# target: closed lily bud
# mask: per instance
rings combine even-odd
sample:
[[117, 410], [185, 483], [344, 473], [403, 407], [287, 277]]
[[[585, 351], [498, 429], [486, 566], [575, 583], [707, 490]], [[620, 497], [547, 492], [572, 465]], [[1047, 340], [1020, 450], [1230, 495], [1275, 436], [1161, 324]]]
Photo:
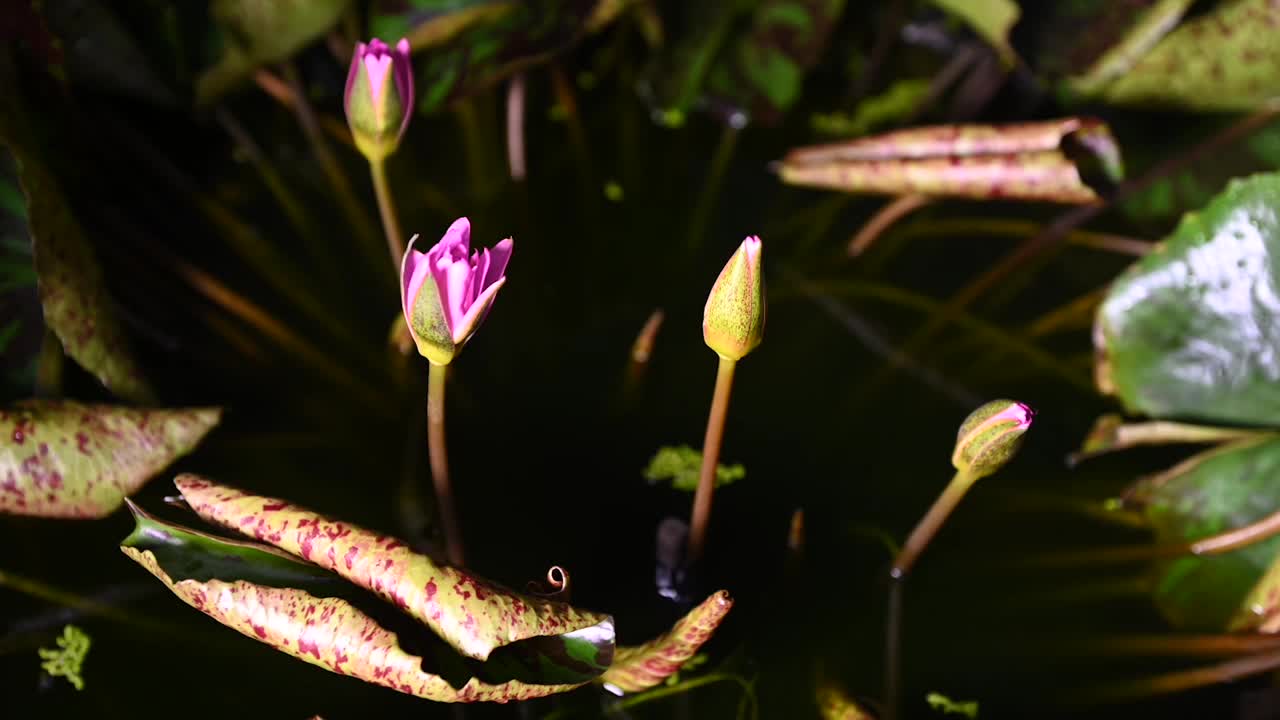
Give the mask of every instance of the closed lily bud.
[[414, 89], [409, 42], [402, 38], [393, 49], [377, 38], [367, 44], [358, 42], [351, 62], [344, 95], [344, 108], [356, 147], [371, 161], [382, 160], [396, 149], [412, 114]]
[[748, 236], [722, 270], [709, 295], [704, 311], [703, 331], [706, 344], [723, 358], [734, 361], [741, 359], [759, 345], [763, 336], [766, 311], [764, 281], [762, 271], [762, 241], [756, 236]]
[[453, 223], [440, 241], [425, 253], [413, 248], [418, 236], [412, 239], [403, 259], [401, 268], [402, 306], [406, 321], [419, 353], [436, 365], [447, 365], [468, 341], [487, 314], [498, 291], [505, 282], [505, 270], [513, 249], [513, 239], [503, 239], [491, 249], [471, 251], [469, 220], [461, 217]]
[[1032, 423], [1034, 411], [1025, 404], [1008, 400], [996, 400], [985, 404], [969, 415], [960, 427], [952, 460], [954, 467], [974, 479], [987, 476], [995, 472], [1008, 462], [1016, 452], [1026, 431]]

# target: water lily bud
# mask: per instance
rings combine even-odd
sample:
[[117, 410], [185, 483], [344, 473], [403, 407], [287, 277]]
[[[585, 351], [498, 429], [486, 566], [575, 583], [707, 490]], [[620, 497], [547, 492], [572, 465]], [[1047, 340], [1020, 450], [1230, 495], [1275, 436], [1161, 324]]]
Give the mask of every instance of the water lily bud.
[[409, 42], [402, 38], [393, 49], [377, 38], [367, 44], [358, 42], [350, 67], [344, 95], [344, 109], [357, 148], [371, 161], [381, 160], [396, 149], [412, 114], [414, 90]]
[[487, 314], [498, 291], [505, 282], [505, 270], [513, 249], [513, 240], [507, 237], [490, 249], [471, 251], [469, 219], [461, 218], [453, 223], [440, 241], [425, 253], [413, 248], [417, 235], [411, 241], [403, 259], [401, 268], [402, 306], [406, 321], [419, 353], [435, 364], [447, 365], [468, 341]]
[[1010, 460], [1020, 445], [1022, 437], [1033, 421], [1034, 412], [1028, 405], [1008, 400], [996, 400], [985, 404], [970, 414], [961, 425], [952, 459], [955, 468], [975, 479], [994, 473]]
[[748, 236], [722, 270], [709, 295], [704, 311], [703, 331], [706, 344], [723, 358], [736, 361], [748, 354], [761, 343], [765, 323], [766, 307], [761, 255], [763, 243], [757, 236]]

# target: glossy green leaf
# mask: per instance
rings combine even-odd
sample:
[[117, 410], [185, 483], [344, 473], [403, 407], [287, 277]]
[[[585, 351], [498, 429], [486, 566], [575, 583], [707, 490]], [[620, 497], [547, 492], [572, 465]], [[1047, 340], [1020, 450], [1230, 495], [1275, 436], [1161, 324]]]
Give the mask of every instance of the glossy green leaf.
[[1280, 43], [1276, 42], [1277, 29], [1280, 25], [1280, 6], [1271, 0], [1222, 0], [1207, 13], [1183, 22], [1111, 83], [1102, 87], [1100, 97], [1109, 103], [1145, 106], [1174, 106], [1206, 111], [1251, 110], [1274, 100], [1280, 80]]
[[1048, 121], [1005, 125], [947, 125], [916, 127], [853, 140], [796, 148], [788, 153], [778, 167], [783, 183], [855, 193], [917, 194], [988, 199], [1001, 198], [1069, 203], [1091, 203], [1100, 199], [1094, 186], [1105, 186], [1117, 181], [1124, 175], [1119, 150], [1107, 126], [1094, 118], [1071, 117]]
[[601, 677], [602, 681], [624, 692], [638, 692], [655, 686], [681, 669], [711, 637], [732, 607], [733, 601], [727, 591], [720, 590], [709, 597], [683, 617], [670, 631], [640, 646], [617, 648], [612, 667]]
[[1280, 298], [1277, 294], [1280, 242], [1280, 174], [1267, 174], [1234, 181], [1200, 213], [1189, 214], [1156, 251], [1141, 259], [1115, 281], [1096, 315], [1094, 338], [1097, 345], [1097, 383], [1104, 392], [1115, 394], [1130, 411], [1158, 417], [1181, 417], [1228, 423], [1273, 425], [1280, 420], [1280, 335], [1274, 331], [1280, 322]]
[[1012, 0], [929, 0], [935, 5], [962, 20], [967, 24], [980, 36], [996, 49], [1005, 63], [1011, 66], [1016, 60], [1016, 54], [1009, 42], [1009, 33], [1020, 17], [1020, 7]]
[[44, 163], [17, 96], [9, 95], [0, 105], [0, 142], [12, 153], [23, 195], [45, 325], [56, 334], [68, 355], [97, 378], [116, 395], [139, 402], [151, 402], [153, 394], [130, 350], [123, 329], [118, 321], [93, 249], [82, 227], [75, 218], [56, 178]]
[[0, 513], [48, 517], [93, 518], [105, 516], [176, 459], [190, 452], [219, 420], [221, 411], [215, 408], [171, 409], [144, 409], [84, 404], [62, 401], [29, 401], [0, 411]]
[[281, 500], [256, 496], [191, 475], [181, 475], [174, 482], [188, 503], [202, 518], [267, 543], [337, 574], [389, 601], [423, 623], [463, 655], [483, 661], [498, 648], [527, 639], [583, 631], [612, 637], [612, 619], [607, 615], [580, 610], [561, 602], [515, 593], [458, 568], [437, 565], [430, 558], [412, 551], [397, 539], [324, 517]]
[[[1133, 496], [1144, 504], [1144, 511], [1155, 530], [1158, 543], [1178, 543], [1196, 540], [1247, 525], [1275, 512], [1280, 505], [1280, 440], [1249, 442], [1215, 448], [1192, 458], [1170, 472], [1139, 484]], [[1179, 627], [1210, 631], [1224, 630], [1280, 550], [1280, 536], [1218, 556], [1182, 556], [1164, 565], [1154, 598], [1161, 612]]]
[[256, 0], [214, 0], [210, 10], [220, 29], [221, 53], [216, 63], [202, 74], [197, 82], [196, 99], [202, 105], [214, 102], [233, 87], [247, 79], [255, 69], [265, 64], [284, 60], [330, 29], [337, 21], [351, 0], [273, 0], [267, 3]]

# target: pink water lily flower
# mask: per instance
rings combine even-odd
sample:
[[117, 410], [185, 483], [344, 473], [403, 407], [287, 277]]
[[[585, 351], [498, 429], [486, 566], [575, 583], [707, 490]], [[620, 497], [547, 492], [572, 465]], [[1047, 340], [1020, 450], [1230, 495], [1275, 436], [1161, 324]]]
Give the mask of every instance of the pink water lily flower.
[[393, 49], [376, 37], [368, 43], [358, 43], [351, 62], [344, 94], [344, 107], [354, 140], [361, 151], [367, 155], [382, 157], [395, 150], [413, 113], [414, 85], [409, 42], [402, 38]]
[[425, 253], [414, 249], [415, 236], [405, 254], [401, 268], [402, 306], [406, 320], [420, 353], [436, 364], [448, 364], [476, 330], [487, 314], [498, 291], [505, 282], [505, 270], [513, 249], [513, 239], [507, 238], [490, 248], [471, 251], [469, 219], [461, 218], [453, 223], [440, 241]]

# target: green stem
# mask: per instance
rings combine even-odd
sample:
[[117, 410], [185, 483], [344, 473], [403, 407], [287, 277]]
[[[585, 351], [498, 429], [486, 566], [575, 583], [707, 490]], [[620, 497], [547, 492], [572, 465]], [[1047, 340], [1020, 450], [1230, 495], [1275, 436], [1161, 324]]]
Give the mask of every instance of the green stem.
[[398, 275], [402, 260], [406, 250], [404, 237], [401, 230], [385, 170], [385, 158], [380, 158], [376, 160], [370, 159], [370, 168], [382, 223], [385, 232], [393, 267]]
[[430, 363], [427, 408], [429, 457], [439, 517], [445, 537], [447, 555], [451, 563], [458, 567], [464, 566], [464, 549], [449, 477], [445, 436], [445, 392], [448, 366]]
[[721, 356], [719, 363], [714, 393], [704, 439], [702, 463], [694, 502], [688, 548], [687, 563], [692, 564], [699, 560], [703, 551], [712, 503], [716, 472], [723, 436], [736, 361]]
[[895, 559], [889, 574], [897, 580], [905, 577], [924, 549], [977, 478], [958, 470], [951, 481], [912, 532]]

